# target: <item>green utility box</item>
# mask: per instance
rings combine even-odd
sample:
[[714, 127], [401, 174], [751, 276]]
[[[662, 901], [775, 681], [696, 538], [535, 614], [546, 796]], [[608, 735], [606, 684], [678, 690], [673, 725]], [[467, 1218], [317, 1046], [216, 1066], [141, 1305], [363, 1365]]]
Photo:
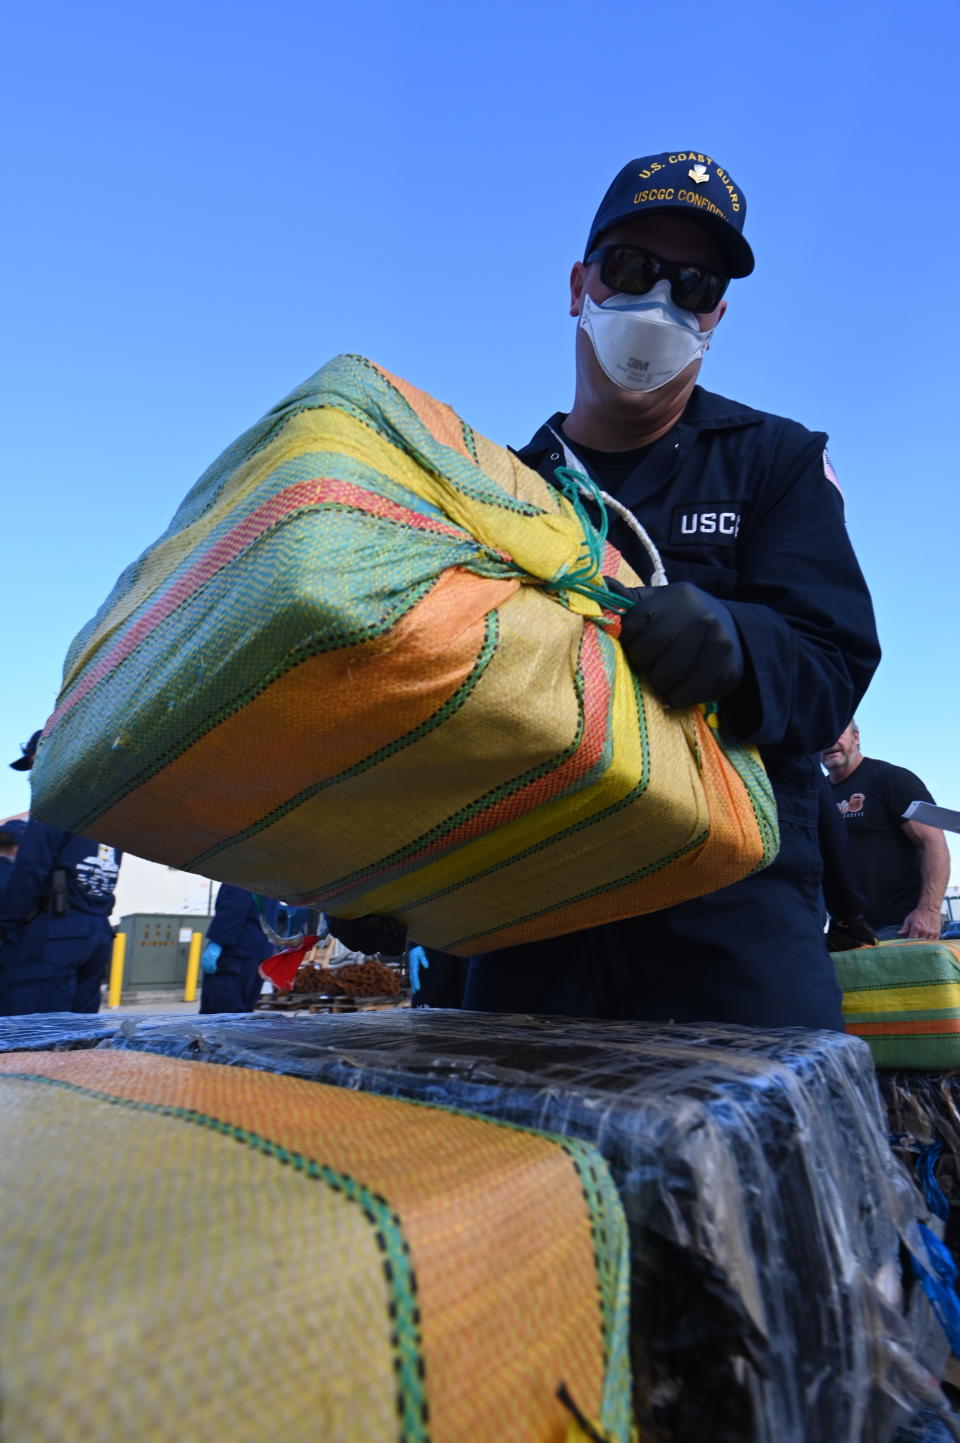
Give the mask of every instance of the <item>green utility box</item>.
[[182, 990], [185, 982], [191, 936], [194, 932], [205, 933], [211, 918], [205, 914], [181, 915], [138, 913], [121, 918], [118, 929], [127, 936], [123, 984], [124, 992], [136, 989], [147, 990]]

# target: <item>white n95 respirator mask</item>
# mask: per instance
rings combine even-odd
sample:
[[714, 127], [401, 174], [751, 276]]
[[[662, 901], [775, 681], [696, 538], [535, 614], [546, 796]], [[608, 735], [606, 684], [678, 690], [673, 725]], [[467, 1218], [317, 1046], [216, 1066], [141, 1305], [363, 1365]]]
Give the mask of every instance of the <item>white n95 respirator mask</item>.
[[617, 293], [598, 305], [584, 292], [579, 324], [590, 340], [602, 370], [618, 386], [634, 392], [650, 392], [667, 383], [705, 352], [714, 330], [700, 331], [695, 315], [676, 306], [671, 299], [669, 281], [659, 281], [645, 296]]

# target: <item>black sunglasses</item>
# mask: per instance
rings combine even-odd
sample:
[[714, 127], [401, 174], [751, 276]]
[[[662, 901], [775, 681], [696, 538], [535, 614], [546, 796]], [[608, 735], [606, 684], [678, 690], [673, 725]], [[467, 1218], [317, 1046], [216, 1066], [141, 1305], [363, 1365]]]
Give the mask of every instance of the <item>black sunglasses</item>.
[[714, 310], [720, 302], [729, 283], [729, 278], [714, 270], [697, 264], [669, 261], [639, 246], [611, 243], [599, 247], [586, 256], [585, 263], [599, 262], [601, 279], [604, 285], [617, 292], [638, 295], [647, 294], [660, 280], [669, 280], [672, 299], [677, 306], [694, 313], [705, 314]]

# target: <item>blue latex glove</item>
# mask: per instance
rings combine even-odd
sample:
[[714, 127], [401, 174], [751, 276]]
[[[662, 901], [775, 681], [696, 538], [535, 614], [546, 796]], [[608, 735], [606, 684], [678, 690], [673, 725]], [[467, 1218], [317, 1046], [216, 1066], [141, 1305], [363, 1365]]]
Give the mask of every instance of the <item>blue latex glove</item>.
[[429, 960], [423, 948], [419, 945], [411, 946], [408, 952], [408, 966], [412, 993], [420, 990], [420, 971], [429, 968]]
[[217, 969], [217, 963], [222, 950], [221, 945], [211, 940], [206, 943], [201, 954], [201, 967], [204, 973], [208, 975], [216, 974]]

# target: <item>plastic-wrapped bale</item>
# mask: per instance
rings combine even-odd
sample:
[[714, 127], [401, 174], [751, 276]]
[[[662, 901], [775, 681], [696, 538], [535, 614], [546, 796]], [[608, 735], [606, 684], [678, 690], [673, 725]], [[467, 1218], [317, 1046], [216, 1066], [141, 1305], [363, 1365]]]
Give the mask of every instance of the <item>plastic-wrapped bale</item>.
[[867, 1041], [878, 1067], [943, 1070], [960, 1066], [960, 944], [950, 941], [891, 940], [869, 947], [831, 954], [843, 992], [843, 1015], [846, 1029]]
[[948, 1349], [903, 1255], [929, 1263], [918, 1220], [925, 1216], [923, 1200], [889, 1149], [870, 1054], [859, 1040], [838, 1034], [537, 1019], [418, 1010], [361, 1016], [133, 1021], [110, 1045], [274, 1070], [348, 1087], [442, 1104], [591, 1141], [606, 1158], [620, 1192], [631, 1233], [633, 1363], [640, 1437], [662, 1443], [890, 1443], [898, 1425], [927, 1403], [944, 1405], [930, 1379], [939, 1377]]
[[25, 1014], [0, 1018], [0, 1054], [11, 1051], [62, 1051], [94, 1047], [117, 1034], [122, 1028], [122, 1018], [108, 1012], [97, 1015], [62, 1013]]
[[593, 531], [581, 506], [466, 425], [454, 412], [360, 357], [338, 357], [224, 451], [187, 496], [166, 533], [128, 570], [68, 652], [61, 695], [41, 741], [32, 775], [36, 815], [164, 863], [350, 918], [373, 914], [400, 918], [417, 940], [466, 955], [650, 911], [729, 884], [770, 861], [777, 848], [775, 805], [756, 753], [715, 732], [699, 711], [671, 712], [640, 686], [616, 639], [620, 622], [602, 576], [637, 581], [622, 559]]
[[944, 1222], [946, 1243], [960, 1266], [960, 1080], [954, 1072], [943, 1073], [882, 1070], [878, 1074], [882, 1099], [885, 1105], [894, 1148], [914, 1173], [931, 1209]]
[[341, 1443], [489, 1443], [496, 1437], [566, 1443], [577, 1409], [606, 1440], [629, 1443], [630, 1391], [627, 1345], [628, 1244], [622, 1210], [605, 1165], [591, 1145], [432, 1108], [285, 1077], [122, 1052], [9, 1054], [0, 1060], [0, 1166], [3, 1226], [0, 1232], [0, 1339], [5, 1443], [229, 1438], [234, 1443], [337, 1441]]
[[960, 1433], [960, 1415], [953, 1412], [947, 1417], [931, 1409], [925, 1409], [899, 1431], [893, 1443], [955, 1443]]

